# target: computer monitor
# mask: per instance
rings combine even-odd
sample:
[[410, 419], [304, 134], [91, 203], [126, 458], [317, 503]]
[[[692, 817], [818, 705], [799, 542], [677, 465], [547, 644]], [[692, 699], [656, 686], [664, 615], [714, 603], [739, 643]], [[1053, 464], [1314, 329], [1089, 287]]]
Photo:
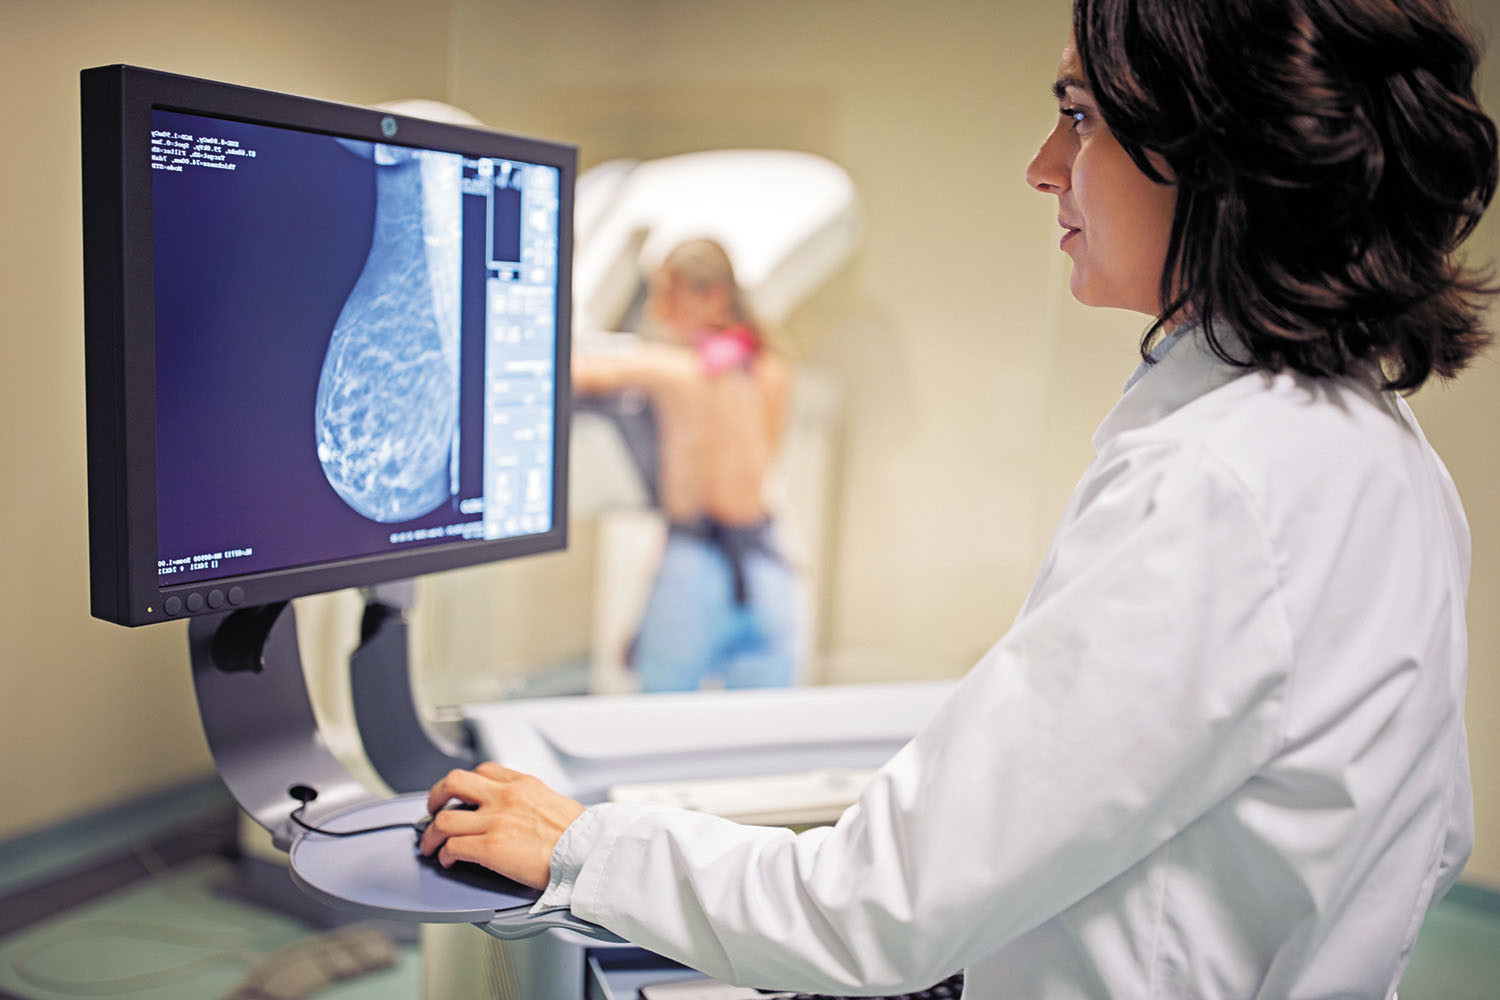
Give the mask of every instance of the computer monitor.
[[108, 66], [81, 73], [89, 511], [92, 614], [129, 626], [226, 611], [554, 549], [565, 545], [572, 201], [577, 151], [559, 144], [124, 66]]

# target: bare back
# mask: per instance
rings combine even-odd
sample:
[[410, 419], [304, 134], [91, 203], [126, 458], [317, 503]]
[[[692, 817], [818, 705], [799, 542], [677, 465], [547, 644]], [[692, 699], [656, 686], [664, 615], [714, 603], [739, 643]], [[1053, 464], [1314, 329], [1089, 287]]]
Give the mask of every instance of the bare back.
[[788, 379], [785, 363], [772, 354], [761, 352], [748, 365], [714, 373], [705, 371], [693, 350], [675, 345], [644, 344], [636, 358], [582, 358], [575, 361], [574, 377], [581, 391], [616, 391], [632, 387], [647, 391], [657, 408], [660, 451], [659, 493], [664, 511], [671, 522], [690, 522], [705, 516], [728, 525], [752, 525], [767, 518], [763, 495], [765, 480], [776, 455], [785, 419]]

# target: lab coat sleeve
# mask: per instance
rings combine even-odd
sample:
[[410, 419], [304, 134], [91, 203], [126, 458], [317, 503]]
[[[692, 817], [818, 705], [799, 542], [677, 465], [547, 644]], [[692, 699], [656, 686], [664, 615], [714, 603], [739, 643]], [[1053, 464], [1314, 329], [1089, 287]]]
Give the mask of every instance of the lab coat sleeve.
[[1230, 472], [1194, 446], [1154, 444], [1100, 457], [1082, 482], [1031, 595], [1011, 629], [974, 668], [927, 726], [885, 766], [835, 826], [801, 833], [745, 826], [686, 811], [596, 808], [580, 844], [570, 909], [643, 946], [738, 984], [836, 992], [895, 992], [922, 987], [1014, 940], [1146, 857], [1250, 778], [1278, 749], [1292, 654], [1287, 620], [1278, 597], [1276, 560], [1253, 498]]

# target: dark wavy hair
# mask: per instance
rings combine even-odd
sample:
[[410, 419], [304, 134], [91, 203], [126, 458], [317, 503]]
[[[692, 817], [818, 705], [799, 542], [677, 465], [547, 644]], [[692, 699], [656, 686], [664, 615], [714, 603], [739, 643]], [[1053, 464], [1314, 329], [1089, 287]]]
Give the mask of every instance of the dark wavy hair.
[[[1147, 177], [1179, 187], [1160, 293], [1164, 311], [1142, 339], [1142, 355], [1164, 323], [1173, 317], [1199, 319], [1216, 355], [1241, 366], [1338, 376], [1363, 359], [1381, 363], [1388, 389], [1415, 390], [1433, 373], [1450, 378], [1491, 341], [1481, 319], [1486, 300], [1498, 290], [1487, 273], [1464, 265], [1456, 253], [1493, 197], [1497, 181], [1497, 133], [1474, 94], [1479, 48], [1445, 0], [1075, 0], [1073, 36], [1093, 96], [1111, 132]], [[1234, 334], [1214, 331], [1220, 319]]]

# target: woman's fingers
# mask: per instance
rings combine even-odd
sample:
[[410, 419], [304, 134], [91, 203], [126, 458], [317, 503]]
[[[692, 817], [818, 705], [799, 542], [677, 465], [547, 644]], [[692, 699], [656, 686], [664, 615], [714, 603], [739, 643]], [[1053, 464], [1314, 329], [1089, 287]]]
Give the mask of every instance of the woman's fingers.
[[[557, 792], [535, 777], [487, 762], [473, 771], [453, 770], [434, 785], [429, 793], [428, 807], [435, 817], [420, 840], [423, 854], [437, 853], [445, 867], [456, 861], [472, 861], [534, 887], [543, 888], [548, 882], [551, 855], [564, 830], [585, 810], [579, 802]], [[454, 797], [475, 805], [476, 810], [441, 810], [441, 806]]]
[[482, 864], [486, 853], [484, 849], [484, 837], [480, 835], [464, 835], [447, 838], [438, 854], [438, 860], [446, 868], [459, 861]]
[[537, 889], [545, 889], [550, 877], [549, 866], [544, 859], [540, 864], [530, 855], [533, 847], [524, 837], [502, 828], [486, 828], [474, 833], [456, 833], [441, 840], [435, 856], [445, 869], [457, 862], [471, 862], [485, 867]]
[[427, 804], [428, 814], [436, 814], [440, 808], [450, 800], [456, 798], [472, 803], [479, 803], [483, 792], [487, 786], [487, 781], [474, 772], [456, 769], [451, 771], [441, 779], [430, 789]]
[[474, 769], [476, 773], [496, 781], [509, 781], [523, 776], [522, 772], [518, 772], [493, 762], [485, 762], [480, 764]]
[[429, 855], [442, 844], [445, 839], [457, 835], [482, 833], [488, 826], [488, 819], [475, 810], [459, 809], [441, 809], [434, 816], [432, 821], [423, 832], [419, 847], [421, 854]]

